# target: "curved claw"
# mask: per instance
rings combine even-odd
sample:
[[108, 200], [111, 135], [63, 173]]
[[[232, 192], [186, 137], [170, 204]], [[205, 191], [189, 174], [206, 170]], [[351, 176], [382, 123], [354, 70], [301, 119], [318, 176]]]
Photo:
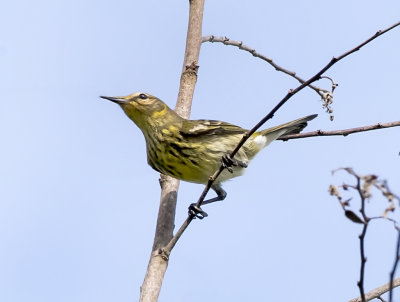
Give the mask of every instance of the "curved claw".
[[223, 167], [227, 169], [230, 173], [234, 173], [233, 172], [232, 166], [234, 166], [234, 163], [231, 157], [227, 154], [225, 154], [221, 159]]
[[247, 163], [241, 161], [234, 158], [231, 158], [230, 155], [226, 154], [225, 154], [221, 159], [223, 167], [227, 169], [230, 173], [233, 173], [233, 171], [232, 167], [234, 166], [238, 166], [243, 168], [247, 168]]
[[188, 210], [188, 214], [193, 218], [203, 219], [209, 215], [194, 203], [193, 203], [189, 206]]

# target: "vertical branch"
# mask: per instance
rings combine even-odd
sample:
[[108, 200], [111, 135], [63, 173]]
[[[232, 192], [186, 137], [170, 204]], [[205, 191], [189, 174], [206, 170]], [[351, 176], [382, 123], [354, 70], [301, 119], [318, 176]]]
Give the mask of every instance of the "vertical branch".
[[[339, 170], [345, 170], [357, 179], [357, 185], [350, 185], [345, 183], [338, 187], [331, 184], [329, 188], [330, 195], [335, 196], [344, 210], [344, 215], [354, 223], [363, 224], [363, 228], [362, 232], [359, 236], [360, 244], [361, 265], [360, 270], [360, 278], [357, 284], [360, 291], [360, 296], [348, 302], [366, 302], [374, 299], [385, 300], [381, 297], [384, 293], [389, 292], [390, 301], [392, 301], [392, 294], [393, 288], [400, 286], [400, 278], [394, 279], [396, 270], [400, 261], [400, 228], [397, 220], [387, 216], [396, 210], [394, 201], [397, 200], [400, 202], [400, 198], [388, 189], [387, 180], [380, 180], [377, 176], [372, 174], [363, 176], [356, 174], [352, 168], [340, 168], [333, 171], [333, 173]], [[365, 270], [365, 266], [367, 259], [365, 256], [365, 238], [369, 223], [373, 220], [383, 220], [391, 222], [397, 232], [397, 236], [396, 255], [392, 270], [390, 273], [390, 282], [367, 293], [366, 294], [364, 288]], [[366, 213], [366, 202], [370, 200], [372, 196], [371, 189], [378, 189], [389, 203], [381, 216], [368, 217]], [[344, 200], [339, 189], [340, 188], [347, 192], [350, 189], [357, 191], [359, 195], [361, 204], [359, 211], [363, 217], [360, 217], [350, 209], [350, 202], [352, 198]]]
[[367, 231], [369, 220], [370, 219], [366, 216], [365, 209], [365, 195], [363, 190], [361, 187], [361, 179], [357, 174], [357, 190], [359, 194], [361, 201], [361, 207], [360, 212], [363, 218], [363, 228], [362, 232], [359, 237], [360, 243], [360, 255], [361, 259], [360, 274], [360, 278], [358, 283], [357, 284], [359, 288], [360, 292], [361, 302], [365, 302], [364, 280], [365, 266], [367, 260], [365, 256], [365, 251], [364, 247], [365, 237]]
[[[168, 176], [161, 175], [160, 183], [162, 190], [161, 194], [159, 211], [154, 241], [152, 250], [146, 274], [141, 288], [140, 297], [140, 302], [157, 302], [164, 276], [168, 265], [169, 253], [166, 253], [160, 248], [169, 242], [173, 236], [177, 194], [179, 185], [179, 181]], [[198, 62], [202, 37], [202, 21], [204, 5], [204, 0], [189, 0], [190, 5], [189, 12], [189, 19], [185, 54], [177, 102], [175, 110], [178, 114], [185, 118], [189, 117], [195, 86], [197, 79]]]
[[360, 278], [357, 284], [359, 288], [360, 293], [361, 301], [364, 302], [366, 301], [365, 297], [364, 284], [364, 279], [365, 265], [367, 260], [365, 256], [364, 241], [367, 230], [368, 224], [368, 222], [364, 222], [363, 230], [361, 234], [359, 235], [360, 245], [361, 266], [360, 269]]
[[189, 118], [193, 95], [197, 78], [197, 74], [200, 49], [202, 42], [202, 22], [204, 6], [204, 0], [189, 0], [190, 4], [189, 21], [186, 43], [185, 55], [184, 60], [180, 82], [180, 86], [175, 111], [184, 118]]
[[395, 274], [400, 258], [400, 229], [396, 228], [398, 235], [396, 249], [396, 254], [395, 259], [392, 270], [390, 273], [389, 292], [389, 302], [392, 302], [393, 300], [393, 296], [394, 278]]

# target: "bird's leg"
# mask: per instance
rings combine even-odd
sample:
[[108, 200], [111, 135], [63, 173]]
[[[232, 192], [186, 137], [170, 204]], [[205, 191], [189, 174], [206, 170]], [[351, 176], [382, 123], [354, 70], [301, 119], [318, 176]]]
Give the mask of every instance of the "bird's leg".
[[221, 159], [223, 167], [227, 169], [229, 172], [233, 173], [233, 171], [232, 167], [234, 166], [238, 166], [243, 168], [247, 168], [247, 163], [244, 162], [230, 157], [230, 155], [226, 154]]
[[[203, 205], [223, 200], [225, 199], [227, 195], [226, 191], [222, 189], [222, 188], [218, 183], [217, 185], [213, 185], [212, 189], [216, 192], [217, 196], [213, 198], [203, 201], [202, 204]], [[195, 218], [203, 219], [204, 218], [208, 216], [208, 214], [204, 211], [203, 211], [201, 207], [197, 206], [197, 204], [196, 203], [192, 203], [189, 207], [188, 211], [189, 215]]]

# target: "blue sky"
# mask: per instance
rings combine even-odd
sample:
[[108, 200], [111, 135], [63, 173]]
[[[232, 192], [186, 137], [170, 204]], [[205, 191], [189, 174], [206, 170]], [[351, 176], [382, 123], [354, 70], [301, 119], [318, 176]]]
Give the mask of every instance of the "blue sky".
[[[188, 12], [188, 1], [17, 1], [2, 2], [0, 13], [0, 77], [2, 96], [0, 104], [0, 131], [2, 142], [0, 153], [0, 301], [137, 301], [151, 249], [159, 201], [158, 174], [147, 165], [143, 135], [115, 104], [99, 99], [99, 95], [124, 95], [140, 90], [160, 97], [171, 107], [175, 105], [184, 53]], [[362, 174], [374, 173], [388, 180], [391, 188], [400, 195], [400, 128], [395, 128], [342, 137], [316, 138], [273, 143], [254, 160], [244, 176], [226, 183], [227, 200], [207, 207], [209, 218], [193, 223], [174, 249], [159, 301], [321, 301], [345, 301], [358, 296], [357, 282], [359, 271], [358, 226], [345, 219], [339, 204], [327, 193], [328, 185], [352, 180], [342, 172], [331, 176], [332, 169], [349, 165]], [[399, 20], [400, 3], [396, 1], [339, 1], [333, 3], [325, 1], [246, 1], [208, 1], [205, 6], [203, 33], [240, 40], [305, 78], [314, 74], [334, 56], [340, 55], [376, 32]], [[310, 123], [307, 130], [333, 130], [399, 120], [400, 107], [398, 90], [400, 30], [396, 29], [334, 66], [327, 74], [339, 83], [333, 104], [335, 119], [331, 123], [314, 91], [305, 89], [288, 102], [268, 125], [274, 125], [317, 112], [320, 116]], [[192, 117], [222, 120], [250, 128], [270, 110], [297, 82], [237, 48], [208, 43], [201, 48], [199, 75], [192, 110]], [[389, 224], [378, 222], [371, 226], [367, 238], [366, 291], [386, 283], [394, 258], [395, 233]], [[204, 187], [181, 182], [175, 225], [185, 220], [188, 204], [195, 201]], [[370, 209], [380, 213], [384, 201], [376, 193]], [[322, 81], [318, 85], [329, 88], [329, 83]]]

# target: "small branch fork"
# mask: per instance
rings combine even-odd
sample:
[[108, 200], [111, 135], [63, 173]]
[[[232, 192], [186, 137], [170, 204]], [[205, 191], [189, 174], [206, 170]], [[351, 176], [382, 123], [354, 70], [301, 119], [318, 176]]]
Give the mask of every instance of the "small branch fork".
[[[356, 178], [356, 185], [344, 184], [340, 186], [331, 185], [329, 188], [330, 195], [335, 196], [339, 202], [344, 211], [345, 216], [354, 223], [362, 224], [363, 228], [361, 234], [359, 235], [360, 245], [360, 254], [361, 260], [359, 280], [357, 284], [360, 292], [360, 297], [352, 300], [349, 302], [358, 301], [365, 302], [380, 297], [384, 292], [389, 292], [390, 297], [389, 302], [392, 302], [392, 294], [393, 288], [400, 285], [400, 282], [395, 282], [394, 277], [400, 256], [400, 240], [400, 229], [398, 223], [399, 222], [394, 219], [387, 216], [396, 210], [395, 201], [396, 199], [400, 203], [400, 198], [390, 191], [386, 181], [381, 180], [375, 175], [366, 175], [364, 176], [356, 174], [352, 168], [341, 168], [334, 171], [343, 170]], [[364, 289], [365, 269], [365, 265], [367, 261], [365, 254], [365, 238], [369, 224], [372, 220], [376, 220], [381, 219], [391, 222], [398, 233], [398, 238], [395, 261], [390, 276], [390, 281], [388, 285], [374, 290], [367, 294], [366, 294]], [[371, 193], [372, 189], [375, 189], [382, 193], [389, 205], [385, 207], [383, 214], [375, 217], [369, 217], [366, 213], [366, 202], [371, 200], [372, 195]], [[351, 210], [350, 205], [351, 198], [344, 200], [339, 190], [347, 191], [354, 190], [358, 193], [360, 200], [360, 207], [359, 211], [361, 217]]]
[[[248, 52], [255, 57], [259, 58], [264, 61], [271, 65], [275, 70], [282, 72], [292, 77], [302, 84], [303, 84], [307, 81], [297, 75], [296, 72], [291, 71], [275, 63], [272, 59], [265, 56], [259, 53], [254, 49], [246, 45], [244, 45], [242, 41], [238, 41], [232, 40], [227, 37], [218, 37], [211, 35], [202, 38], [202, 43], [209, 42], [214, 43], [216, 42], [231, 46], [235, 46], [240, 49]], [[310, 84], [308, 86], [316, 92], [320, 96], [323, 103], [323, 106], [330, 115], [331, 120], [333, 120], [333, 116], [332, 114], [333, 110], [331, 106], [333, 102], [333, 93], [338, 84], [333, 81], [330, 77], [325, 76], [321, 76], [320, 79], [328, 79], [332, 83], [331, 90], [326, 90]]]
[[[353, 53], [359, 50], [364, 46], [387, 32], [400, 25], [400, 21], [385, 29], [377, 31], [375, 34], [360, 44], [348, 51], [337, 57], [333, 57], [328, 64], [313, 76], [294, 89], [291, 89], [281, 101], [261, 120], [250, 130], [246, 133], [233, 151], [229, 155], [232, 159], [250, 136], [255, 132], [267, 121], [272, 118], [277, 111], [293, 96], [300, 91], [314, 82], [320, 80], [322, 75], [336, 63]], [[168, 257], [171, 251], [185, 230], [194, 218], [194, 215], [189, 215], [182, 225], [171, 240], [162, 250], [162, 254], [166, 257]], [[210, 177], [206, 186], [200, 196], [196, 204], [197, 207], [200, 207], [216, 178], [221, 174], [225, 168], [222, 164], [219, 169]]]
[[[271, 65], [275, 70], [282, 72], [292, 77], [302, 84], [306, 81], [300, 77], [294, 72], [284, 68], [277, 64], [271, 59], [259, 53], [254, 49], [246, 45], [241, 41], [232, 40], [227, 37], [218, 37], [211, 35], [202, 37], [202, 43], [208, 42], [215, 43], [222, 43], [226, 45], [238, 47], [240, 49], [248, 52], [255, 57], [259, 58], [264, 61]], [[309, 85], [309, 87], [319, 94], [322, 99], [324, 99], [326, 94], [330, 94], [331, 92], [327, 90], [317, 87], [313, 85]]]

